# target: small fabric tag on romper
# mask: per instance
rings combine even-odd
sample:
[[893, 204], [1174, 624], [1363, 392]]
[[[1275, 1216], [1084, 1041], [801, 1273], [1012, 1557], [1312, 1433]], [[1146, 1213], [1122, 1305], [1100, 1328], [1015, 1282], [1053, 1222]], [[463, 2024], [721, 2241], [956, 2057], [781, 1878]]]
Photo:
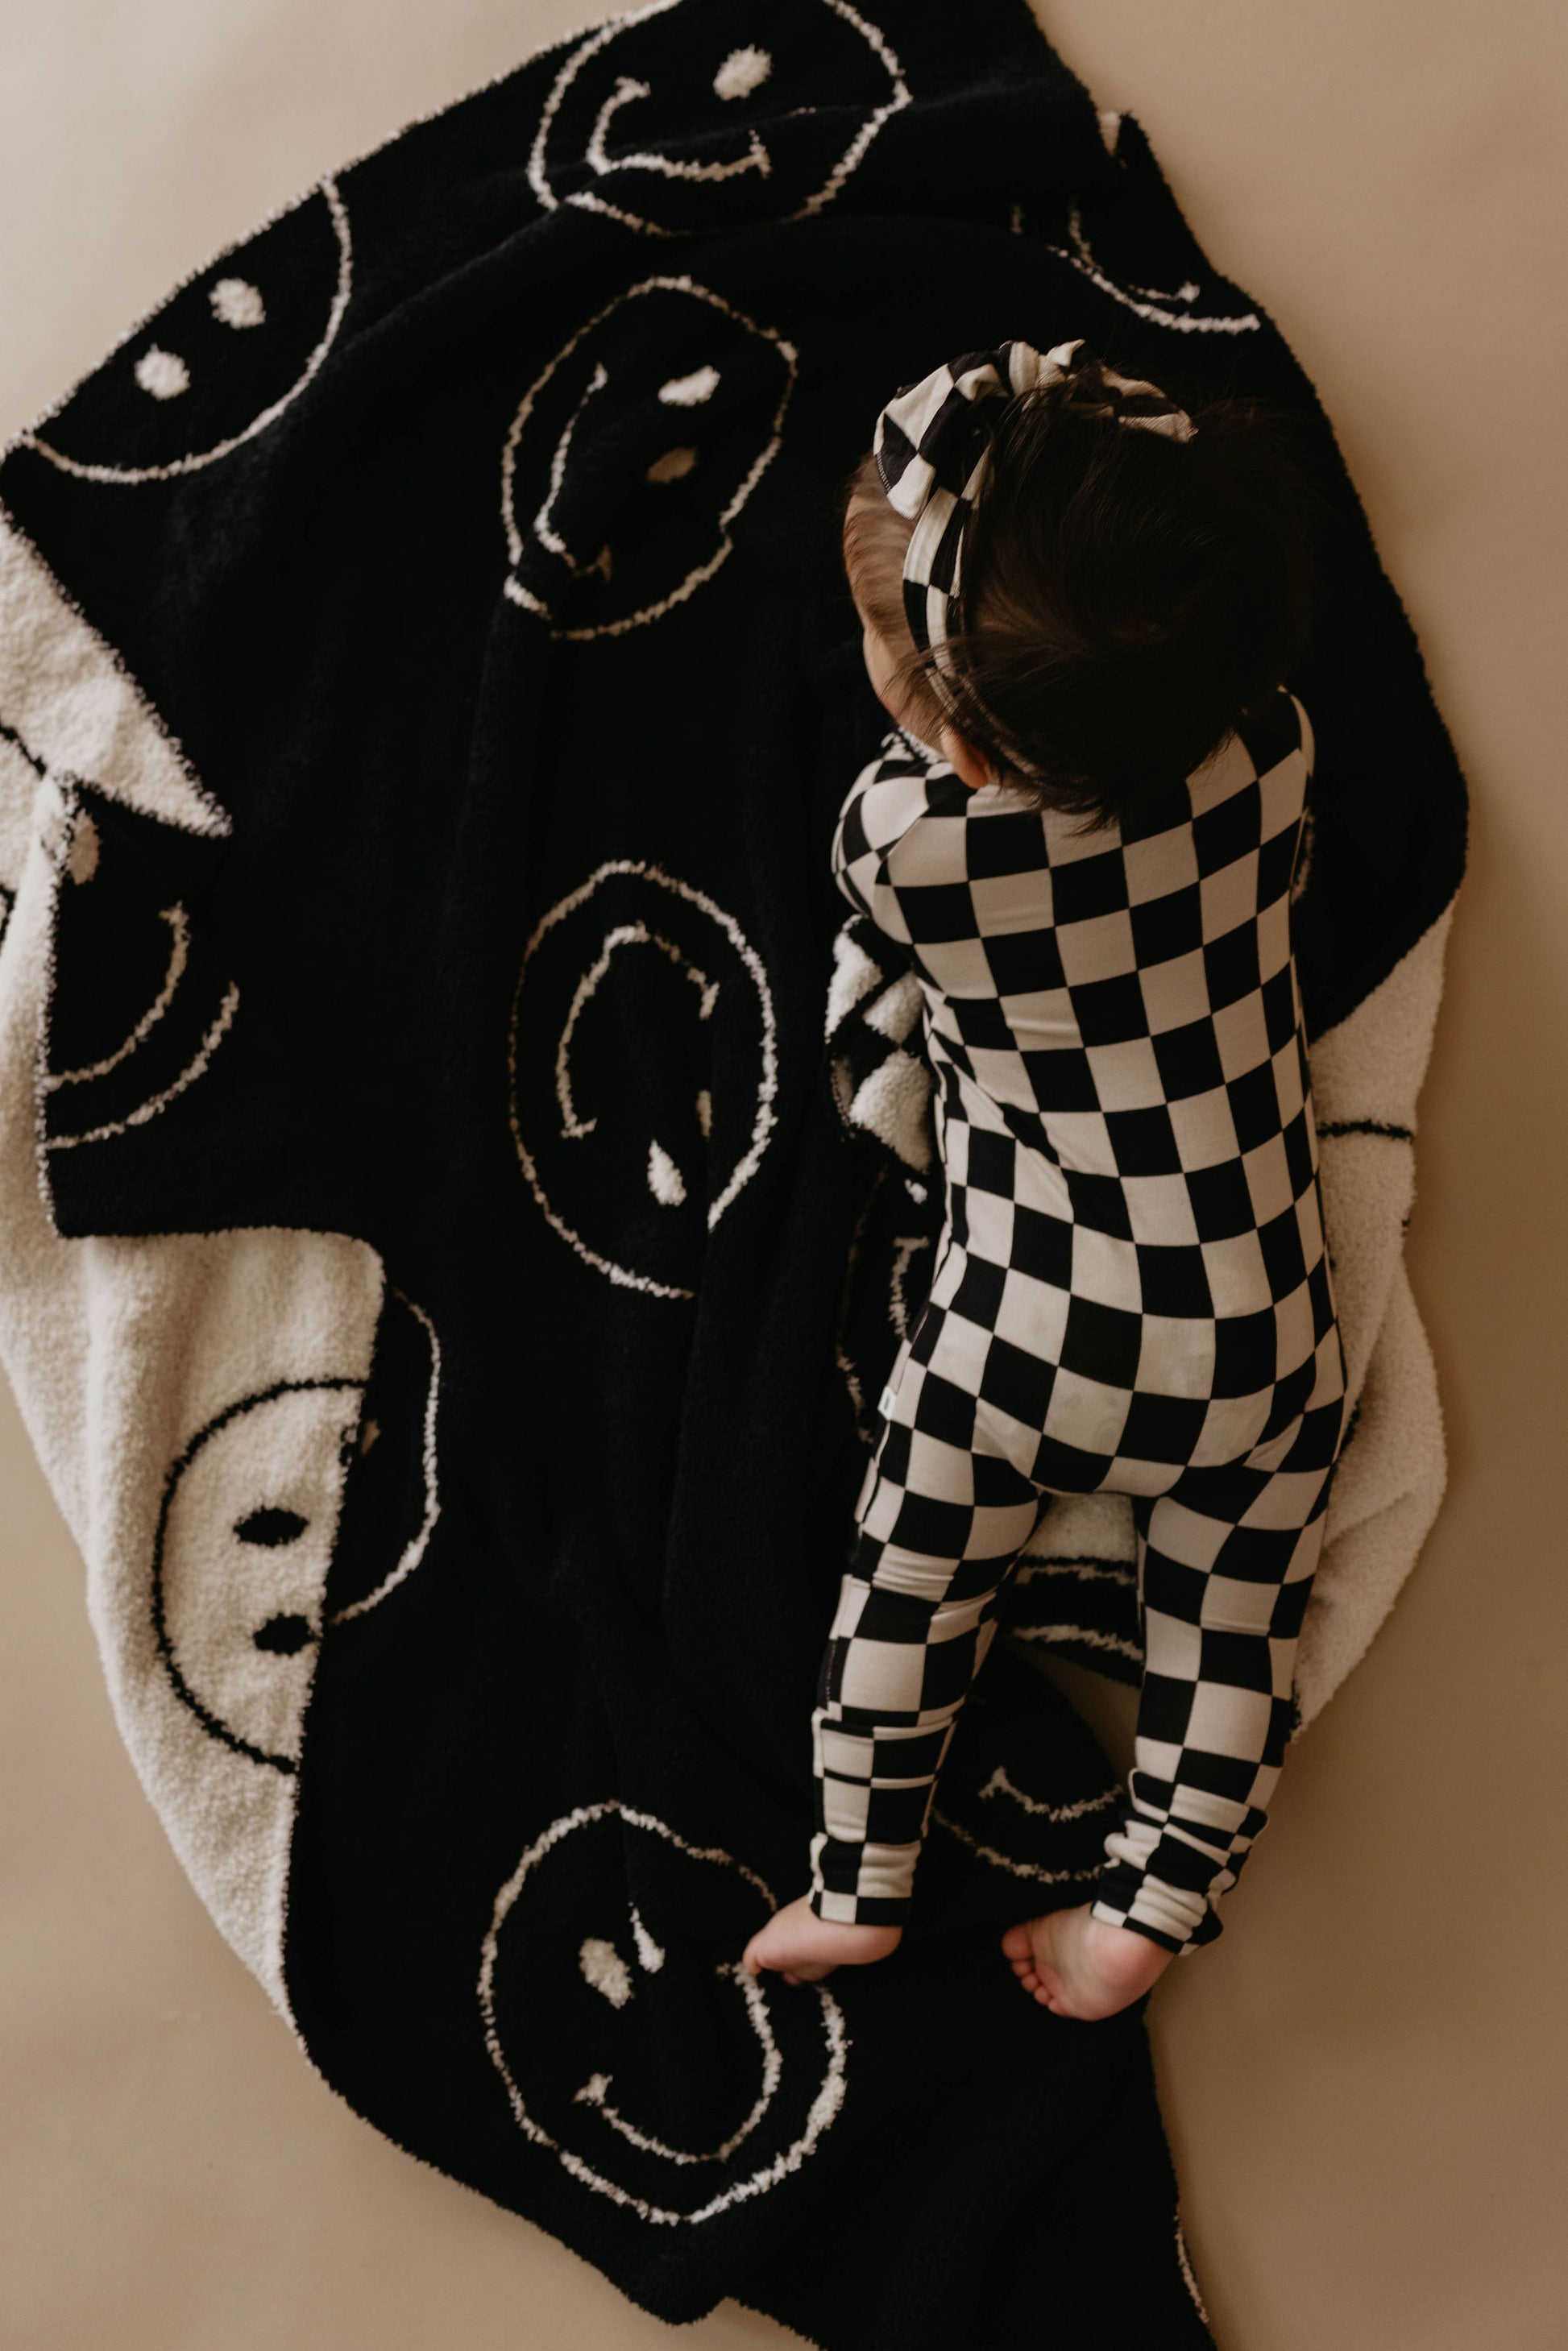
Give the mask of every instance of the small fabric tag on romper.
[[890, 1384], [884, 1384], [878, 1404], [878, 1410], [886, 1418], [892, 1418], [896, 1400], [895, 1393]]

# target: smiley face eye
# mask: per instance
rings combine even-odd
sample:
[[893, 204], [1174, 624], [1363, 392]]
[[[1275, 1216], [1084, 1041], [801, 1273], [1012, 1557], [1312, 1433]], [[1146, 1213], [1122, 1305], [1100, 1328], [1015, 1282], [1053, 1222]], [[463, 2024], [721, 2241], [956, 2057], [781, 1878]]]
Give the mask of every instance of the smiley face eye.
[[220, 323], [236, 329], [254, 328], [265, 322], [266, 309], [259, 289], [248, 281], [235, 277], [225, 277], [210, 288], [209, 300], [214, 316]]
[[681, 479], [690, 473], [697, 462], [697, 452], [690, 446], [677, 446], [670, 450], [653, 462], [646, 469], [646, 478], [650, 484], [661, 484]]
[[753, 45], [731, 51], [716, 73], [713, 85], [716, 95], [725, 100], [735, 100], [747, 96], [766, 79], [771, 71], [773, 61], [768, 52]]
[[143, 391], [157, 400], [165, 401], [177, 397], [189, 388], [190, 375], [184, 361], [175, 353], [153, 344], [138, 361], [134, 371], [136, 381]]
[[297, 1655], [316, 1637], [308, 1619], [298, 1614], [280, 1614], [265, 1622], [252, 1635], [254, 1646], [266, 1653], [287, 1656]]
[[584, 1939], [580, 1949], [579, 1963], [583, 1978], [616, 2009], [622, 2008], [632, 1996], [633, 1985], [629, 1969], [612, 1944], [601, 1938], [589, 1937]]
[[235, 1525], [234, 1533], [240, 1541], [268, 1548], [279, 1548], [296, 1541], [308, 1528], [308, 1520], [298, 1512], [285, 1508], [264, 1507], [252, 1511]]
[[647, 1176], [648, 1187], [654, 1197], [664, 1206], [680, 1206], [687, 1198], [687, 1187], [679, 1168], [668, 1154], [655, 1139], [650, 1144]]
[[719, 371], [711, 364], [705, 364], [687, 374], [668, 380], [661, 386], [657, 396], [662, 404], [682, 407], [697, 406], [711, 399], [721, 380]]
[[[629, 1967], [612, 1943], [600, 1937], [588, 1937], [580, 1947], [579, 1966], [584, 1979], [617, 2010], [624, 2006], [633, 1995], [634, 1984]], [[645, 1928], [635, 1907], [631, 1907], [630, 1917], [638, 1962], [644, 1972], [652, 1975], [664, 1968], [666, 1954]]]
[[[264, 324], [267, 313], [263, 298], [257, 287], [237, 277], [225, 277], [209, 288], [209, 302], [215, 319], [233, 329], [246, 329]], [[155, 344], [149, 347], [135, 365], [134, 377], [141, 389], [161, 402], [174, 399], [190, 389], [191, 378], [187, 363], [178, 354]]]
[[639, 1960], [645, 1972], [655, 1973], [664, 1967], [666, 1954], [648, 1931], [634, 1907], [630, 1912], [635, 1946]]

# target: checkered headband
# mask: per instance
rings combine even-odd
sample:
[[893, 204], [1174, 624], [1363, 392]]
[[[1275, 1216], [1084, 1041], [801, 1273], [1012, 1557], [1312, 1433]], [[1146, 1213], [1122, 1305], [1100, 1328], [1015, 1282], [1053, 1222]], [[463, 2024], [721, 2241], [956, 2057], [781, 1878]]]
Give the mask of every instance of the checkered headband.
[[[1103, 365], [1079, 339], [1041, 352], [1019, 340], [954, 359], [901, 390], [878, 415], [873, 444], [882, 486], [894, 509], [915, 525], [903, 564], [904, 605], [915, 647], [935, 656], [927, 674], [943, 705], [956, 716], [959, 707], [950, 682], [956, 672], [948, 640], [960, 630], [964, 547], [988, 465], [990, 435], [980, 412], [983, 402], [1034, 391], [1058, 392], [1063, 405], [1082, 413], [1113, 417], [1120, 424], [1186, 442], [1196, 434], [1191, 419], [1152, 383], [1122, 376]], [[1037, 778], [1040, 773], [986, 712], [988, 727], [1012, 766]]]

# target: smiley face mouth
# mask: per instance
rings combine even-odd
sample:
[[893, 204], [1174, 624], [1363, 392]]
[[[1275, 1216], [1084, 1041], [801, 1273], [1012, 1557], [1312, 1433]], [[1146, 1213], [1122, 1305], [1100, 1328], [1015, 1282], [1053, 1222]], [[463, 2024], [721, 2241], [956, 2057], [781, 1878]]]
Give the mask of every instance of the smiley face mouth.
[[[767, 177], [771, 168], [769, 154], [754, 130], [749, 131], [747, 152], [732, 160], [700, 162], [670, 157], [655, 151], [634, 150], [612, 156], [605, 142], [612, 118], [631, 103], [653, 96], [651, 85], [622, 75], [600, 109], [585, 151], [585, 159], [596, 175], [604, 176], [618, 171], [645, 170], [673, 180], [708, 182], [727, 180], [743, 172], [757, 172]], [[736, 76], [721, 95], [742, 95], [756, 84]], [[725, 72], [722, 67], [715, 87]]]
[[741, 1990], [763, 2058], [763, 2081], [757, 2098], [746, 2119], [717, 2148], [701, 2152], [677, 2148], [637, 2128], [609, 2100], [613, 2076], [597, 2072], [574, 2095], [573, 2103], [591, 2106], [630, 2146], [678, 2166], [721, 2164], [728, 2160], [762, 2120], [777, 2091], [783, 2065], [768, 2015], [765, 1998], [758, 1981], [737, 1963], [723, 1963], [715, 1971], [719, 1977], [733, 1980]]

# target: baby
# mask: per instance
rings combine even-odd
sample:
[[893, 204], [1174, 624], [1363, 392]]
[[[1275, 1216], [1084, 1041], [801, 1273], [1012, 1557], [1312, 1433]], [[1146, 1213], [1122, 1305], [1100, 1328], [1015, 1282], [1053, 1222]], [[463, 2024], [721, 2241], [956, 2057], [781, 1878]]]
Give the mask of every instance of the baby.
[[842, 804], [832, 860], [844, 895], [907, 954], [921, 985], [946, 1209], [927, 1302], [896, 1354], [813, 1714], [817, 1809], [810, 1885], [747, 1946], [745, 1966], [800, 1982], [890, 1954], [900, 1939], [939, 1768], [992, 1635], [997, 1594], [1050, 1494], [1110, 1491], [1132, 1497], [1145, 1659], [1125, 1818], [1108, 1839], [1092, 1902], [1015, 1924], [1001, 1944], [1025, 1991], [1061, 2015], [1102, 2019], [1145, 1993], [1170, 1960], [1219, 1933], [1216, 1907], [1264, 1823], [1291, 1724], [1294, 1656], [1342, 1434], [1343, 1368], [1326, 1254], [1291, 907], [1312, 747], [1306, 713], [1282, 685], [1305, 638], [1309, 575], [1299, 478], [1265, 425], [1239, 402], [1184, 413], [1152, 385], [1118, 375], [1075, 341], [1044, 353], [1019, 341], [953, 360], [890, 401], [849, 490], [843, 548], [872, 684], [897, 725]]

